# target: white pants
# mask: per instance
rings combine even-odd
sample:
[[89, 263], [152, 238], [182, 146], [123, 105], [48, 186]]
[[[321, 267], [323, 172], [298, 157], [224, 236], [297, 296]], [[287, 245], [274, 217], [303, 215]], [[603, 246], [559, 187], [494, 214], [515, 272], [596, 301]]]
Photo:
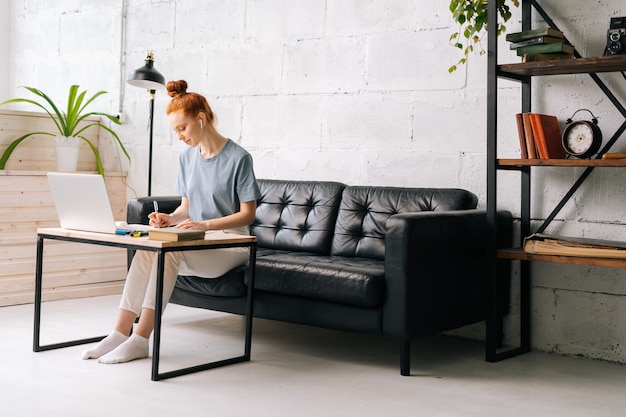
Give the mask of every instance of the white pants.
[[[192, 275], [209, 279], [219, 277], [234, 268], [247, 262], [249, 258], [249, 248], [225, 248], [221, 249], [197, 250], [178, 252], [169, 252], [165, 254], [163, 286], [163, 310], [172, 294], [178, 275]], [[131, 311], [139, 315], [142, 308], [155, 309], [157, 264], [158, 258], [156, 252], [142, 251], [138, 250], [135, 254], [128, 272], [119, 308]]]

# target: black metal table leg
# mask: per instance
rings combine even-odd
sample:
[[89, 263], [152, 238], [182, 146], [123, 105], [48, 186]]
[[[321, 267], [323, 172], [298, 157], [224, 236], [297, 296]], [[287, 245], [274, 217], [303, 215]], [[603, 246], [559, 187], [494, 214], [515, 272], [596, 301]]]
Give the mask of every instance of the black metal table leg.
[[162, 321], [163, 291], [164, 260], [165, 254], [160, 250], [157, 255], [158, 256], [157, 265], [157, 273], [156, 294], [153, 339], [152, 375], [152, 380], [154, 381], [162, 379], [158, 371], [159, 366], [160, 352], [161, 326]]
[[35, 280], [34, 321], [33, 351], [36, 352], [40, 351], [40, 336], [41, 314], [42, 288], [42, 277], [43, 255], [43, 238], [38, 235], [36, 249], [36, 271]]
[[256, 246], [250, 247], [249, 270], [248, 288], [247, 295], [246, 322], [245, 345], [245, 356], [249, 361], [251, 357], [252, 324], [254, 315], [253, 308], [253, 294], [255, 283], [255, 275], [256, 253]]
[[253, 300], [256, 254], [256, 245], [254, 244], [249, 246], [250, 254], [250, 258], [249, 268], [250, 270], [247, 294], [245, 338], [243, 355], [170, 371], [164, 372], [159, 372], [161, 329], [162, 322], [161, 317], [163, 302], [163, 280], [165, 259], [165, 253], [162, 251], [158, 252], [158, 262], [155, 310], [155, 320], [153, 338], [152, 380], [157, 381], [188, 374], [204, 370], [212, 369], [232, 364], [249, 361], [251, 357], [251, 345], [253, 314]]
[[34, 318], [33, 349], [34, 352], [38, 352], [55, 349], [96, 342], [101, 340], [106, 336], [100, 336], [50, 344], [44, 345], [40, 345], [41, 327], [41, 311], [43, 284], [42, 282], [43, 270], [43, 261], [44, 237], [38, 235], [37, 242], [36, 267], [35, 284]]

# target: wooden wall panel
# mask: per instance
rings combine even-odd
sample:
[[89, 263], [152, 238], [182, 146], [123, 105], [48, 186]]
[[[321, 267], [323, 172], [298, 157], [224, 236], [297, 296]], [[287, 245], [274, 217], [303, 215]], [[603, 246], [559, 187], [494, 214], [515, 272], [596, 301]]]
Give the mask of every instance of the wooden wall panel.
[[[45, 173], [56, 170], [53, 139], [44, 136], [42, 140], [28, 139], [19, 146], [4, 171], [0, 171], [0, 306], [28, 303], [34, 302], [34, 285], [36, 246], [36, 229], [43, 227], [58, 227], [59, 225]], [[122, 249], [47, 240], [45, 244], [43, 295], [44, 300], [53, 300], [115, 294], [121, 293], [126, 273], [126, 251]], [[52, 123], [39, 116], [23, 112], [0, 111], [0, 153], [13, 139], [34, 128], [51, 129], [45, 123]], [[125, 220], [126, 197], [125, 174], [107, 172], [105, 178], [108, 194], [116, 220]], [[95, 173], [95, 160], [87, 146], [80, 154], [79, 171]], [[87, 135], [97, 143], [97, 130], [95, 135]], [[28, 140], [32, 143], [26, 146]]]

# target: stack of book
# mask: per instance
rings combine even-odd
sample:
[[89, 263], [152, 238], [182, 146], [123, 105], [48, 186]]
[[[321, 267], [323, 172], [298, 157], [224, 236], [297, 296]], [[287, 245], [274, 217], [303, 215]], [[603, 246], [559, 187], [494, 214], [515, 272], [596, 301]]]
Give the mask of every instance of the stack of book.
[[516, 120], [522, 159], [562, 159], [566, 158], [567, 154], [562, 144], [562, 137], [559, 123], [556, 116], [536, 113], [516, 113]]
[[148, 231], [149, 240], [170, 241], [178, 241], [197, 240], [201, 240], [205, 238], [205, 231], [199, 230], [185, 229], [173, 227], [167, 227], [165, 228], [153, 228]]
[[545, 28], [507, 34], [506, 39], [510, 44], [510, 48], [516, 51], [517, 55], [521, 57], [523, 62], [528, 62], [559, 59], [570, 59], [574, 58], [574, 47], [568, 43], [561, 31], [551, 28]]
[[525, 238], [524, 243], [524, 251], [528, 253], [550, 255], [591, 257], [621, 259], [626, 259], [626, 242], [564, 236], [535, 233]]

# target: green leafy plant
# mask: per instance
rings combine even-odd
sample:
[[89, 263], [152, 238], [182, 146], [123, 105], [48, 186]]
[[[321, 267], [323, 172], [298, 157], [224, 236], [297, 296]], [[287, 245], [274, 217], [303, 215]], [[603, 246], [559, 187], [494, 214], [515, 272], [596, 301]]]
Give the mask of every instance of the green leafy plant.
[[69, 90], [66, 111], [61, 111], [57, 105], [42, 91], [32, 87], [20, 87], [26, 89], [36, 96], [43, 100], [43, 102], [25, 98], [16, 98], [4, 101], [0, 105], [12, 103], [28, 103], [43, 109], [54, 122], [57, 128], [58, 133], [46, 132], [31, 132], [16, 139], [9, 145], [0, 158], [0, 169], [4, 171], [6, 163], [17, 146], [23, 141], [33, 135], [61, 136], [72, 137], [85, 141], [94, 153], [99, 174], [103, 175], [104, 171], [101, 158], [98, 150], [91, 141], [81, 134], [92, 126], [100, 127], [112, 135], [123, 152], [130, 162], [130, 157], [119, 137], [113, 130], [98, 121], [81, 123], [91, 116], [101, 116], [118, 125], [122, 123], [116, 116], [100, 112], [86, 112], [86, 108], [98, 97], [107, 93], [101, 90], [86, 100], [86, 90], [79, 93], [79, 85], [72, 85]]
[[[451, 0], [449, 9], [455, 22], [459, 24], [459, 30], [451, 35], [449, 41], [452, 46], [461, 50], [463, 55], [456, 65], [452, 65], [448, 70], [451, 73], [455, 71], [458, 66], [466, 63], [470, 53], [475, 51], [475, 46], [479, 47], [478, 54], [482, 56], [485, 52], [480, 41], [488, 29], [488, 21], [487, 0]], [[496, 0], [498, 13], [504, 22], [507, 22], [512, 16], [508, 3], [512, 3], [515, 7], [519, 7], [519, 0]], [[497, 23], [497, 34], [500, 35], [506, 31], [506, 26], [501, 23]]]

